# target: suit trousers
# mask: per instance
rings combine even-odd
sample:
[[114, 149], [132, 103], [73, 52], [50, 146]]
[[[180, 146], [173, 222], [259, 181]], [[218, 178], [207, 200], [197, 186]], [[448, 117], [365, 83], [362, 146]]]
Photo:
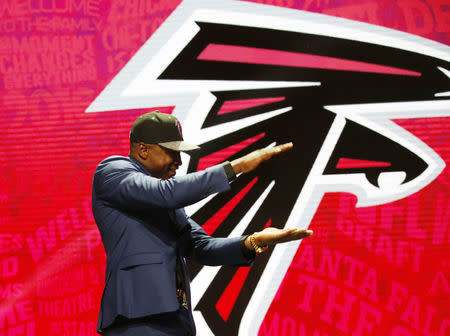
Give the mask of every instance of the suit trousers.
[[119, 322], [114, 323], [111, 327], [106, 328], [103, 333], [104, 336], [194, 336], [194, 332], [191, 320], [190, 313], [187, 309], [180, 307], [178, 311], [160, 314], [138, 319], [125, 319]]

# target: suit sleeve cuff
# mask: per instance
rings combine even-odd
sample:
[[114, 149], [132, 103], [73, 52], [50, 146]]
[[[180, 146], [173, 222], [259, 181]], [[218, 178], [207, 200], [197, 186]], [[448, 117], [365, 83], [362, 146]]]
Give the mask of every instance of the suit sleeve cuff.
[[256, 253], [254, 250], [250, 250], [245, 246], [245, 242], [246, 238], [250, 235], [244, 235], [240, 240], [240, 246], [242, 253], [246, 259], [250, 260], [255, 258], [256, 257]]

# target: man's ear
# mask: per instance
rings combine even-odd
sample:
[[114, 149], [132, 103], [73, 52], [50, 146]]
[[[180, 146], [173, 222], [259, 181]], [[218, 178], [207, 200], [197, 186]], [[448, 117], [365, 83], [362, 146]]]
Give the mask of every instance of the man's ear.
[[137, 150], [138, 154], [141, 159], [145, 160], [148, 158], [150, 151], [150, 147], [145, 144], [141, 142], [142, 143], [137, 144]]

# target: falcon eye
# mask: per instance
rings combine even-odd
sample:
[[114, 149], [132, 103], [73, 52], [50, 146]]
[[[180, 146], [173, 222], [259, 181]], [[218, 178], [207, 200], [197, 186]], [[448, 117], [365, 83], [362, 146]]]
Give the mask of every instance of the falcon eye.
[[336, 166], [337, 169], [345, 169], [364, 168], [383, 167], [387, 167], [391, 166], [391, 163], [389, 162], [376, 161], [345, 158], [340, 158]]

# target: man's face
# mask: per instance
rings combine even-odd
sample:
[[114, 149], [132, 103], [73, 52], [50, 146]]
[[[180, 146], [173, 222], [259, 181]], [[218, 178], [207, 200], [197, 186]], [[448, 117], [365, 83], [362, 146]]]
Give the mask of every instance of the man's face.
[[182, 163], [180, 155], [180, 152], [168, 149], [163, 147], [156, 144], [149, 145], [149, 155], [146, 166], [152, 176], [166, 180], [176, 175], [176, 171]]

